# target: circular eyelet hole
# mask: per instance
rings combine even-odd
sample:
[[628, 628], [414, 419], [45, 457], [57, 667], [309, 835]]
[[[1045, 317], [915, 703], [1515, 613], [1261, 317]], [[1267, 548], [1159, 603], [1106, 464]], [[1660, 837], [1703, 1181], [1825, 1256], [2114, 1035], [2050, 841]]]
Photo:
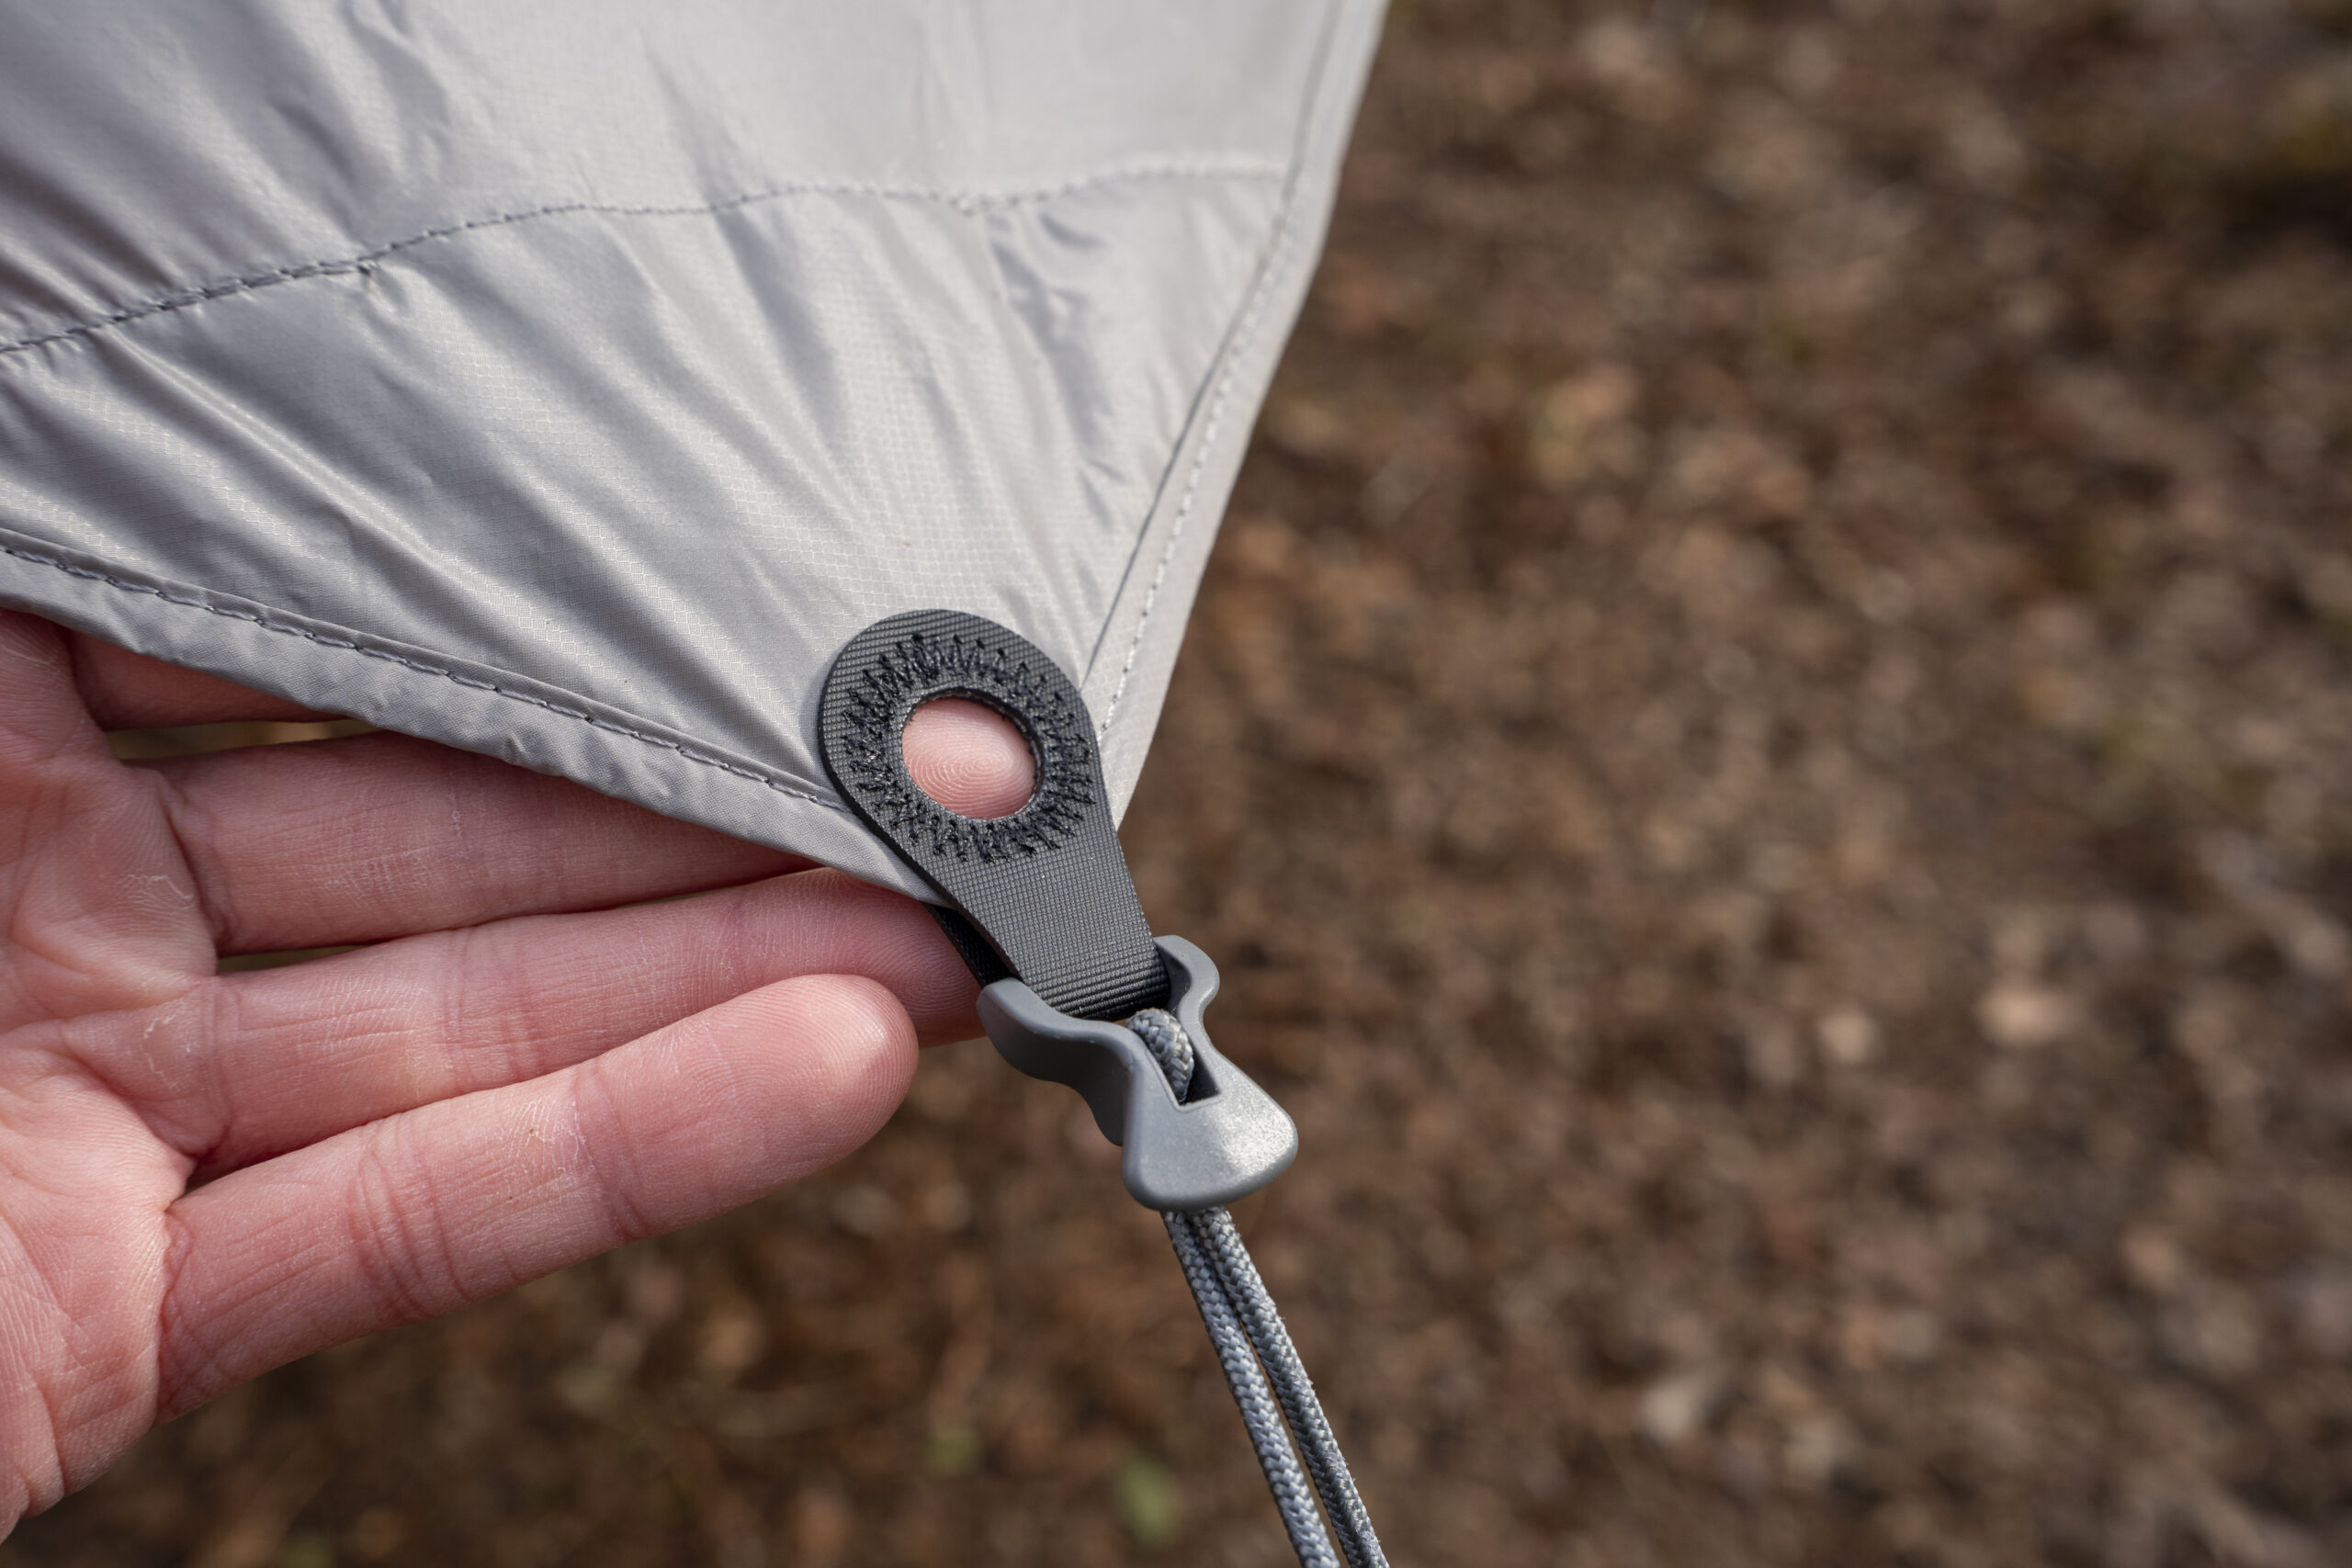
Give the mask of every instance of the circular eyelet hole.
[[1036, 787], [1036, 760], [1027, 738], [1012, 719], [986, 704], [957, 697], [938, 697], [921, 705], [908, 718], [899, 741], [909, 774], [922, 792], [944, 808], [968, 818], [989, 820], [1012, 816], [1029, 803]]

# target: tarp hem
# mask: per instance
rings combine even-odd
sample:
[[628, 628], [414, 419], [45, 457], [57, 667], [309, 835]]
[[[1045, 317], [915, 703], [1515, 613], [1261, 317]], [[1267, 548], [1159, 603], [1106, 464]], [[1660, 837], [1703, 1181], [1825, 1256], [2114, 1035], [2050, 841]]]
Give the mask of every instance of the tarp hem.
[[[0, 604], [37, 614], [93, 636], [293, 700], [409, 732], [401, 715], [413, 705], [416, 675], [448, 682], [437, 729], [479, 750], [728, 832], [831, 863], [860, 877], [934, 902], [938, 894], [869, 835], [846, 807], [802, 782], [638, 716], [546, 682], [198, 586], [133, 574], [0, 525], [0, 557], [47, 569], [85, 590], [37, 594], [0, 576]], [[561, 758], [549, 752], [537, 730], [491, 722], [469, 727], [453, 709], [479, 705], [488, 716], [514, 703], [695, 765], [685, 776], [668, 767], [635, 768], [607, 747]], [[130, 600], [152, 601], [286, 637], [311, 652], [284, 665], [285, 678], [277, 681], [221, 646], [209, 630], [185, 635], [173, 622], [118, 613]], [[707, 795], [714, 784], [730, 797], [744, 786], [759, 789], [759, 809], [713, 810]]]
[[[1384, 13], [1381, 3], [1346, 4], [1338, 5], [1316, 68], [1317, 81], [1290, 159], [1291, 171], [1256, 277], [1220, 352], [1202, 379], [1200, 396], [1170, 454], [1162, 485], [1138, 533], [1125, 581], [1104, 615], [1080, 685], [1097, 716], [1097, 731], [1115, 814], [1122, 817], [1140, 773], [1165, 694], [1165, 671], [1173, 663], [1214, 533], [1188, 526], [1202, 492], [1229, 492], [1272, 368], [1264, 327], [1272, 322], [1277, 351], [1304, 302], [1313, 268], [1295, 265], [1296, 256], [1317, 256], [1338, 190], [1340, 156], [1369, 70]], [[1136, 617], [1114, 678], [1103, 665], [1112, 630], [1130, 613]], [[1194, 570], [1176, 573], [1176, 615], [1162, 615], [1162, 593], [1189, 537]], [[1245, 421], [1228, 419], [1235, 391], [1246, 373], [1258, 377]], [[1137, 587], [1136, 567], [1162, 531], [1159, 558], [1148, 582]], [[1128, 703], [1128, 690], [1140, 664], [1158, 669], [1161, 682], [1143, 681], [1141, 704]], [[1175, 474], [1185, 475], [1182, 488], [1170, 495]]]

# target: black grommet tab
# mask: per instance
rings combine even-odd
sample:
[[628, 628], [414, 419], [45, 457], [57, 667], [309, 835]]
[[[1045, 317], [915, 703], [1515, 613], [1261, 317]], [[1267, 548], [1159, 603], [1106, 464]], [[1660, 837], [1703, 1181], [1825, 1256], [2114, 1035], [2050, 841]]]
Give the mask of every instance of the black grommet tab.
[[[964, 914], [986, 948], [950, 924], [950, 935], [984, 984], [1009, 972], [1056, 1011], [1080, 1019], [1120, 1019], [1165, 1001], [1170, 986], [1118, 843], [1091, 720], [1069, 677], [1037, 648], [1002, 626], [966, 613], [931, 609], [896, 615], [868, 627], [844, 647], [826, 682], [820, 710], [821, 753], [829, 773], [853, 808]], [[956, 813], [926, 795], [908, 773], [900, 739], [907, 720], [922, 704], [945, 695], [978, 701], [1006, 715], [1026, 736], [1035, 760], [1036, 784], [1030, 802], [1006, 818], [981, 820]]]

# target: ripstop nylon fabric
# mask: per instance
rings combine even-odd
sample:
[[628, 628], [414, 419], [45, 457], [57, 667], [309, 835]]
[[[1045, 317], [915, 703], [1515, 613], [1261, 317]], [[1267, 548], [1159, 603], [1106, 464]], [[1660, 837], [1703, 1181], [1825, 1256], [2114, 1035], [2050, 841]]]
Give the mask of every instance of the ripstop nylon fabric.
[[276, 0], [170, 8], [88, 0], [0, 13], [0, 602], [308, 704], [507, 759], [934, 897], [841, 803], [815, 754], [818, 689], [833, 654], [856, 630], [897, 610], [950, 604], [1017, 629], [1069, 671], [1095, 716], [1114, 808], [1132, 792], [1209, 543], [1281, 341], [1303, 295], [1380, 14], [1375, 0], [1179, 6], [693, 3], [650, 8], [607, 0], [317, 6]]

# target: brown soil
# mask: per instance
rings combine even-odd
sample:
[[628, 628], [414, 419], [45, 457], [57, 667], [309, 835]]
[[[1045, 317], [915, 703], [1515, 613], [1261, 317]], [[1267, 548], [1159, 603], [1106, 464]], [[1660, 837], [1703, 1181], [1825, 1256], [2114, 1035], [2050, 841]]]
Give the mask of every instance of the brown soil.
[[[1882, 0], [1656, 5], [1403, 6], [1371, 92], [1328, 259], [1237, 499], [1127, 836], [1153, 916], [1225, 961], [1217, 1034], [1295, 1109], [1306, 1154], [1244, 1214], [1399, 1564], [2316, 1565], [2352, 1559], [2352, 9], [2332, 0]], [[1128, 1201], [1067, 1091], [1019, 1079], [978, 1045], [936, 1053], [890, 1129], [832, 1175], [705, 1228], [567, 1272], [478, 1311], [297, 1364], [157, 1434], [108, 1478], [0, 1548], [6, 1564], [1280, 1563], [1280, 1534], [1155, 1220]]]

